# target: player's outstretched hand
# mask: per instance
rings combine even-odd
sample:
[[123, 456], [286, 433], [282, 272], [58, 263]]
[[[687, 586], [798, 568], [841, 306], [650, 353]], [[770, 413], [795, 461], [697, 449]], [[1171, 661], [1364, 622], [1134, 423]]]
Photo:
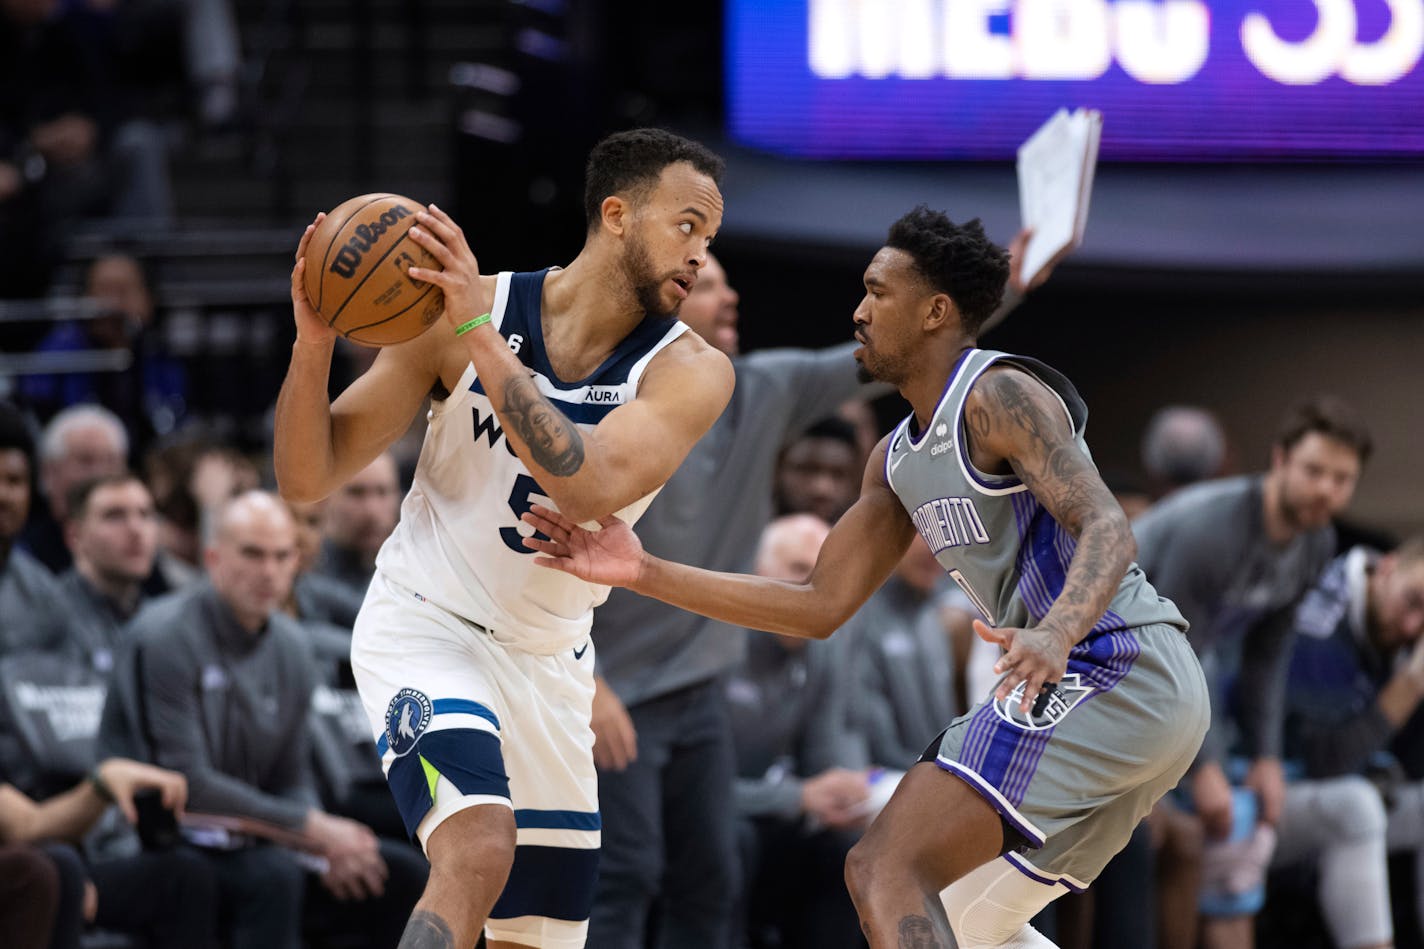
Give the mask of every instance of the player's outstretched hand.
[[1005, 701], [1020, 683], [1024, 683], [1021, 709], [1025, 715], [1029, 715], [1044, 683], [1058, 681], [1066, 673], [1069, 648], [1065, 638], [1051, 630], [1042, 627], [1022, 628], [993, 628], [976, 618], [972, 626], [981, 639], [1001, 646], [1005, 651], [994, 667], [994, 672], [1003, 676], [996, 691], [996, 699]]
[[520, 519], [540, 532], [523, 540], [525, 546], [544, 555], [535, 559], [538, 565], [560, 570], [590, 582], [614, 586], [632, 586], [641, 575], [644, 553], [641, 543], [629, 526], [613, 515], [602, 518], [599, 531], [588, 531], [558, 512], [535, 503]]
[[312, 236], [317, 228], [326, 217], [325, 213], [319, 213], [314, 220], [304, 231], [295, 255], [295, 264], [291, 274], [291, 296], [298, 341], [309, 343], [327, 342], [335, 338], [336, 333], [316, 311], [305, 292], [304, 277], [306, 265], [305, 254]]
[[411, 266], [408, 272], [412, 278], [438, 285], [444, 293], [445, 315], [452, 327], [458, 327], [481, 313], [484, 300], [477, 259], [468, 244], [461, 228], [442, 210], [433, 204], [416, 215], [417, 224], [409, 229], [409, 236], [439, 261], [443, 270]]

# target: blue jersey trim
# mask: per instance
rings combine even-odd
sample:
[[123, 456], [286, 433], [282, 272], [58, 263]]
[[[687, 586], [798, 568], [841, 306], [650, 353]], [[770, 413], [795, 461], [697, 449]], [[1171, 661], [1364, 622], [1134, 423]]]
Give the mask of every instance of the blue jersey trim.
[[562, 810], [515, 809], [516, 824], [517, 828], [544, 829], [567, 829], [587, 831], [601, 831], [601, 812], [586, 812]]
[[506, 338], [517, 332], [524, 334], [529, 344], [520, 350], [521, 361], [543, 375], [555, 388], [574, 389], [593, 384], [615, 384], [625, 381], [632, 368], [643, 355], [661, 340], [676, 323], [674, 318], [648, 315], [625, 337], [608, 357], [586, 377], [570, 383], [559, 378], [548, 361], [542, 331], [542, 288], [550, 268], [536, 272], [513, 273], [501, 332]]

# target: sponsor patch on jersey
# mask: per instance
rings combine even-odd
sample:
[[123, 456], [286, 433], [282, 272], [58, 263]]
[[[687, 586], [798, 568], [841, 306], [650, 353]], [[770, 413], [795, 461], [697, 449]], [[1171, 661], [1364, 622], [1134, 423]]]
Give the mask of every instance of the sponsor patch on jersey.
[[402, 757], [414, 749], [419, 737], [428, 726], [432, 716], [432, 705], [428, 697], [418, 690], [407, 688], [400, 690], [391, 700], [386, 715], [386, 736], [389, 747], [397, 757]]
[[1024, 730], [1037, 731], [1049, 729], [1060, 723], [1070, 711], [1093, 691], [1093, 687], [1082, 685], [1078, 674], [1066, 674], [1059, 682], [1045, 685], [1027, 716], [1019, 707], [1023, 699], [1025, 683], [1020, 683], [1005, 700], [993, 699], [994, 710], [1000, 718]]

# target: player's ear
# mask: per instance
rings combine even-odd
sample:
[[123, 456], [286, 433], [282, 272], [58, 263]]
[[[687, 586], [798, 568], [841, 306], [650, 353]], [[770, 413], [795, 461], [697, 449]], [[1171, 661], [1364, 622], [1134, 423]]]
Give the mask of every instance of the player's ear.
[[631, 207], [624, 199], [616, 195], [610, 195], [603, 200], [600, 206], [601, 219], [603, 228], [616, 236], [622, 236], [626, 231], [631, 215]]
[[943, 327], [949, 322], [958, 320], [958, 310], [948, 295], [943, 293], [935, 293], [928, 301], [928, 307], [924, 319], [924, 330], [937, 330]]

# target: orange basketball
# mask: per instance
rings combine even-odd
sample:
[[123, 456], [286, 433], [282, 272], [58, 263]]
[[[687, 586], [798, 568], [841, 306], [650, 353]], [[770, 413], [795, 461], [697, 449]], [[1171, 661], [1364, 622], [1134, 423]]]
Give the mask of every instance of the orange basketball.
[[424, 205], [403, 196], [382, 193], [356, 196], [329, 212], [308, 243], [303, 281], [309, 301], [330, 326], [354, 342], [370, 346], [392, 345], [414, 338], [442, 316], [444, 304], [440, 287], [409, 277], [409, 268], [442, 269], [438, 261], [407, 234]]

